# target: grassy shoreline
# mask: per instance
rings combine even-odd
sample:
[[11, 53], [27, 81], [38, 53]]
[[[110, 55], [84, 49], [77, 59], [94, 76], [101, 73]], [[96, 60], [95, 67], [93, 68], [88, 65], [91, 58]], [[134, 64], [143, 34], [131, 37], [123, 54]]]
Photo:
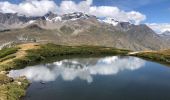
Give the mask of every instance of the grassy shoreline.
[[163, 50], [161, 51], [153, 51], [145, 52], [141, 52], [131, 55], [132, 56], [138, 57], [144, 59], [156, 62], [158, 62], [158, 63], [170, 66], [170, 50]]
[[0, 64], [0, 71], [3, 70], [7, 71], [13, 69], [24, 68], [26, 66], [38, 64], [42, 62], [46, 61], [52, 58], [56, 59], [59, 58], [66, 56], [85, 56], [83, 55], [90, 56], [99, 56], [116, 55], [126, 55], [129, 51], [130, 50], [118, 49], [105, 47], [91, 46], [67, 46], [51, 44], [45, 44], [41, 45], [35, 45], [36, 49], [31, 49], [25, 50], [26, 54], [22, 57], [21, 58], [13, 59], [10, 63], [4, 64]]

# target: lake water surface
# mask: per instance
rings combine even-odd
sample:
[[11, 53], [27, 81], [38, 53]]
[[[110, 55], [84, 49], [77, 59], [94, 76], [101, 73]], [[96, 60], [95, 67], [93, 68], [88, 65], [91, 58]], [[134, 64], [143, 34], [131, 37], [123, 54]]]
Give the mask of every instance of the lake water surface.
[[13, 77], [26, 76], [32, 83], [27, 90], [26, 96], [23, 100], [170, 100], [170, 68], [167, 66], [133, 57], [129, 57], [111, 56], [112, 57], [94, 58], [83, 58], [67, 59], [51, 63], [27, 67], [23, 69], [10, 71], [9, 76]]

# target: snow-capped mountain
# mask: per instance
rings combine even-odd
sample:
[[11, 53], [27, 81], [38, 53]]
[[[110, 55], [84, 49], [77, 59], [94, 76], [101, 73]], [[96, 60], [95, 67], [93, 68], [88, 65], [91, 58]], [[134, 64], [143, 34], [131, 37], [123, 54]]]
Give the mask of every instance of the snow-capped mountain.
[[17, 28], [22, 28], [28, 26], [26, 25], [37, 23], [35, 24], [44, 23], [42, 24], [49, 23], [58, 23], [68, 21], [73, 21], [81, 19], [84, 20], [82, 19], [97, 18], [94, 16], [90, 15], [80, 12], [76, 12], [67, 14], [59, 15], [58, 15], [54, 13], [50, 12], [48, 13], [43, 16], [32, 17], [28, 17], [23, 15], [19, 15], [16, 13], [0, 13], [0, 29], [4, 29], [8, 28], [6, 29]]
[[8, 28], [6, 29], [15, 28], [22, 28], [27, 26], [31, 24], [42, 24], [39, 26], [41, 26], [48, 23], [50, 24], [51, 23], [59, 23], [67, 21], [86, 20], [89, 19], [94, 19], [100, 23], [109, 24], [114, 25], [112, 26], [117, 26], [117, 29], [122, 30], [128, 30], [131, 26], [132, 24], [128, 22], [124, 22], [118, 21], [112, 18], [107, 18], [103, 20], [100, 20], [96, 17], [95, 16], [86, 14], [81, 12], [77, 12], [71, 13], [60, 15], [50, 12], [48, 13], [43, 16], [32, 17], [28, 17], [23, 15], [18, 15], [16, 12], [15, 14], [11, 13], [0, 13], [0, 29], [3, 29]]
[[[42, 42], [46, 41], [58, 44], [79, 45], [96, 45], [105, 46], [135, 50], [141, 50], [150, 49], [155, 50], [170, 47], [170, 41], [169, 39], [165, 39], [165, 40], [146, 25], [144, 24], [139, 25], [135, 25], [129, 22], [124, 22], [118, 21], [112, 18], [107, 18], [103, 20], [96, 17], [95, 16], [86, 14], [81, 12], [77, 12], [66, 14], [60, 15], [50, 12], [42, 16], [33, 17], [29, 17], [22, 15], [14, 14], [0, 13], [0, 37], [4, 37], [0, 39], [0, 44], [2, 44], [7, 42], [20, 41], [30, 41], [35, 40], [41, 43]], [[22, 38], [17, 38], [20, 37]]]

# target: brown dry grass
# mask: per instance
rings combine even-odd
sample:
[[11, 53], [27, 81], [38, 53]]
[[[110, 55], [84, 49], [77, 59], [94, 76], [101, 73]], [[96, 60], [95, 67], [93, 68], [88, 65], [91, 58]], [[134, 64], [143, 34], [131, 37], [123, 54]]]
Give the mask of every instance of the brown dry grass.
[[26, 44], [22, 44], [17, 46], [20, 48], [18, 52], [14, 55], [16, 55], [16, 58], [20, 58], [26, 55], [26, 51], [32, 49], [38, 49], [39, 47], [38, 43], [30, 43]]
[[170, 55], [170, 49], [166, 49], [168, 50], [162, 50], [158, 52], [165, 55]]

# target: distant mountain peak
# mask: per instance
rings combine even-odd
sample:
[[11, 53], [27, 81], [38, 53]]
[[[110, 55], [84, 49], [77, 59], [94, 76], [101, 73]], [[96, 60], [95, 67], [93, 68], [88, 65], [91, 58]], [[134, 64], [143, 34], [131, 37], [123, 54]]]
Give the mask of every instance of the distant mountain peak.
[[170, 31], [166, 30], [168, 31], [163, 32], [162, 35], [169, 36], [170, 36]]
[[53, 22], [61, 21], [63, 19], [58, 15], [54, 13], [50, 12], [44, 15], [46, 21]]
[[81, 12], [72, 12], [74, 13], [70, 13], [62, 15], [62, 20], [72, 20], [83, 19], [87, 19], [91, 17], [95, 17], [96, 16], [89, 15], [85, 13]]

